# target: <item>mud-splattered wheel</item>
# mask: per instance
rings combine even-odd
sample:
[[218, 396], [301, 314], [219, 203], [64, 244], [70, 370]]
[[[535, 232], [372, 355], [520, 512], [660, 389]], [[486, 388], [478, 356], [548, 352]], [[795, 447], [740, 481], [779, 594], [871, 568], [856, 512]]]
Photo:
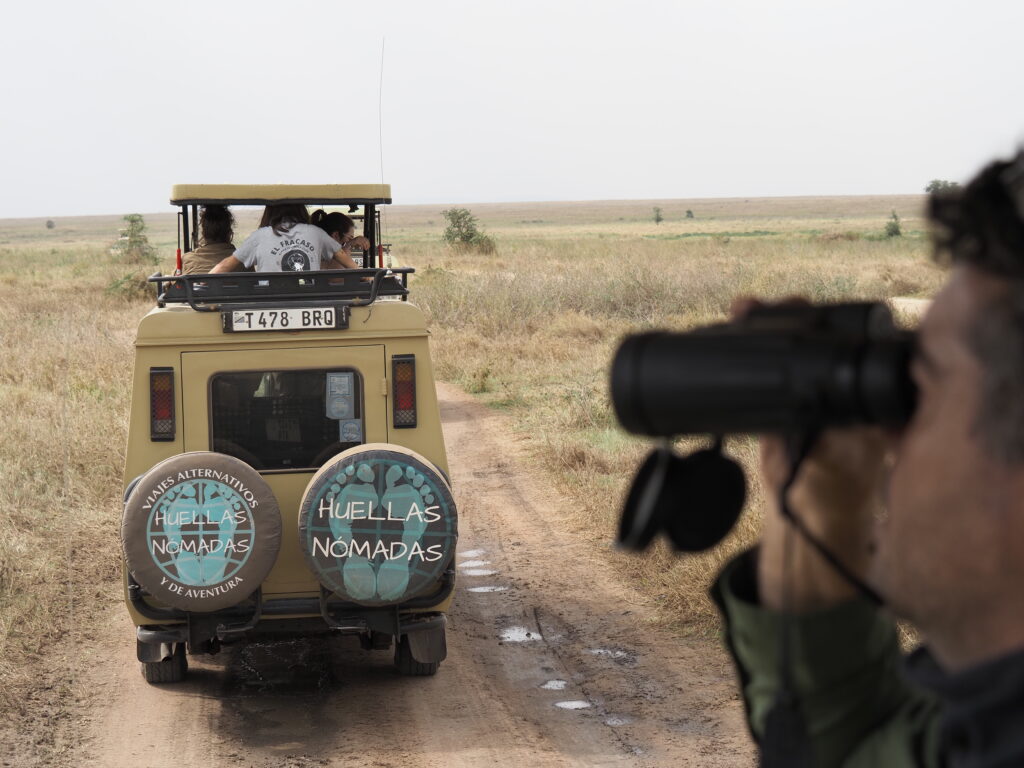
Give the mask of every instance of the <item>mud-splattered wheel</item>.
[[417, 661], [413, 656], [408, 637], [404, 634], [396, 644], [395, 651], [395, 664], [400, 674], [408, 676], [432, 676], [436, 674], [440, 665], [439, 661], [425, 663]]
[[185, 644], [177, 643], [171, 656], [165, 660], [154, 662], [141, 662], [142, 673], [146, 681], [150, 683], [170, 683], [181, 682], [185, 678], [188, 667]]

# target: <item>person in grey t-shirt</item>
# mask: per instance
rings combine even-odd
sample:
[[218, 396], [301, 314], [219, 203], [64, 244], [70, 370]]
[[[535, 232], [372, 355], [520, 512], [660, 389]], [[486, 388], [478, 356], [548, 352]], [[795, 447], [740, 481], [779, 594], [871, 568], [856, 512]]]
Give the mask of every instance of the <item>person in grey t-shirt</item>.
[[355, 262], [344, 248], [321, 228], [309, 224], [308, 210], [302, 204], [276, 204], [266, 206], [259, 228], [243, 242], [232, 255], [225, 258], [212, 269], [212, 273], [227, 272], [254, 267], [259, 272], [284, 272], [329, 269], [356, 268]]

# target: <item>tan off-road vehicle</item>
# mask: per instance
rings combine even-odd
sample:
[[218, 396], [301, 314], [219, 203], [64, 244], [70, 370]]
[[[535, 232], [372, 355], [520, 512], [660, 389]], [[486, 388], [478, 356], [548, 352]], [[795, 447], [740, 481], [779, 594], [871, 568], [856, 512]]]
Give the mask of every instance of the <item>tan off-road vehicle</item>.
[[126, 605], [137, 628], [137, 654], [148, 682], [175, 682], [185, 677], [188, 653], [216, 653], [221, 644], [259, 637], [356, 633], [366, 649], [394, 649], [397, 668], [406, 675], [433, 675], [446, 654], [445, 615], [453, 596], [457, 514], [451, 493], [424, 316], [408, 298], [408, 268], [385, 269], [378, 207], [392, 202], [389, 185], [233, 186], [176, 185], [171, 202], [179, 207], [179, 247], [195, 246], [199, 205], [262, 205], [283, 202], [346, 207], [369, 241], [360, 270], [154, 276], [158, 304], [141, 321], [137, 333], [121, 534]]

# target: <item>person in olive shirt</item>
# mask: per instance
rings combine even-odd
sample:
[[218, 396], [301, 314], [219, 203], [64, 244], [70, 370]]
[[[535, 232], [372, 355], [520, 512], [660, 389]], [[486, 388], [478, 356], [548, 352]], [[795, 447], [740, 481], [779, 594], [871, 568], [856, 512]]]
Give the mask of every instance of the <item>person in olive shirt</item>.
[[[769, 505], [760, 544], [727, 566], [712, 591], [725, 617], [727, 641], [737, 664], [752, 734], [763, 745], [766, 723], [780, 687], [780, 625], [785, 611], [792, 665], [788, 678], [803, 723], [809, 764], [823, 766], [1024, 766], [1024, 155], [991, 164], [964, 188], [933, 196], [927, 203], [939, 262], [952, 264], [950, 275], [922, 321], [910, 372], [920, 394], [912, 420], [898, 435], [867, 427], [825, 432], [801, 468], [788, 496], [790, 508], [830, 550], [885, 599], [887, 611], [872, 605]], [[761, 464], [767, 498], [776, 500], [791, 467], [782, 438], [761, 438]], [[924, 645], [904, 659], [889, 612], [913, 622]]]
[[234, 217], [228, 207], [223, 205], [206, 205], [201, 208], [199, 222], [201, 242], [195, 250], [186, 252], [183, 256], [182, 265], [182, 274], [208, 273], [224, 259], [234, 253], [233, 235]]

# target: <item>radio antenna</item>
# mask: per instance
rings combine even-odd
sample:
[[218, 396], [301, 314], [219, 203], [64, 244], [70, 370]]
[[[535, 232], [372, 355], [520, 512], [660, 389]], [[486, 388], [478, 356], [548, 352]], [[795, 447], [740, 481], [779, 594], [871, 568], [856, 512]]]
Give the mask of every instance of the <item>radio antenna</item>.
[[[382, 102], [385, 44], [385, 38], [382, 34], [381, 45], [378, 102], [378, 137], [380, 172], [380, 184], [384, 185], [384, 173], [382, 127]], [[382, 240], [386, 239], [387, 231], [387, 223], [386, 206], [381, 206], [381, 230]], [[382, 243], [378, 243], [380, 267], [384, 267], [384, 247]], [[390, 257], [387, 262], [390, 267]]]
[[383, 148], [382, 139], [382, 97], [383, 85], [384, 63], [385, 39], [382, 35], [381, 48], [380, 65], [378, 100], [378, 138], [380, 165], [381, 183], [382, 185], [384, 182]]

